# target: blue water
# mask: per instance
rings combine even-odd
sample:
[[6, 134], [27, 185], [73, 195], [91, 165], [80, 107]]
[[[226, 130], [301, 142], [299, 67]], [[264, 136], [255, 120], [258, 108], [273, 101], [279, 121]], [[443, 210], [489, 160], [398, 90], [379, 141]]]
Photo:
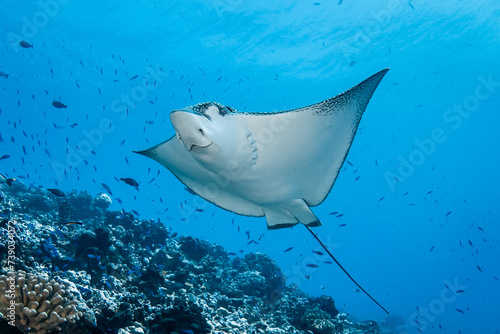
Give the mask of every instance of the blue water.
[[[384, 319], [384, 313], [354, 286], [336, 266], [322, 263], [326, 259], [311, 252], [320, 248], [302, 226], [267, 232], [265, 219], [243, 217], [228, 213], [189, 194], [173, 175], [153, 161], [131, 153], [168, 139], [174, 132], [168, 117], [171, 110], [206, 101], [216, 101], [243, 111], [279, 111], [308, 105], [338, 94], [383, 68], [391, 68], [375, 93], [362, 120], [346, 164], [326, 202], [313, 209], [324, 225], [315, 230], [351, 274], [389, 311], [404, 318], [409, 333], [496, 333], [500, 328], [498, 321], [500, 290], [499, 212], [500, 72], [500, 2], [444, 0], [439, 2], [409, 1], [331, 1], [281, 2], [229, 0], [207, 1], [98, 1], [7, 1], [3, 3], [0, 18], [2, 33], [0, 70], [10, 75], [0, 78], [1, 155], [11, 155], [0, 162], [0, 172], [30, 184], [100, 193], [104, 182], [113, 189], [113, 209], [136, 209], [144, 219], [159, 218], [175, 231], [219, 243], [231, 251], [268, 253], [299, 288], [313, 295], [326, 294], [334, 297], [338, 307], [358, 319]], [[113, 178], [132, 177], [140, 183], [139, 191]], [[58, 110], [50, 104], [55, 99], [69, 106]], [[33, 48], [20, 48], [20, 39], [33, 44]], [[247, 241], [263, 236], [257, 245]], [[319, 268], [305, 266], [317, 260]], [[336, 219], [332, 210], [345, 215]]]

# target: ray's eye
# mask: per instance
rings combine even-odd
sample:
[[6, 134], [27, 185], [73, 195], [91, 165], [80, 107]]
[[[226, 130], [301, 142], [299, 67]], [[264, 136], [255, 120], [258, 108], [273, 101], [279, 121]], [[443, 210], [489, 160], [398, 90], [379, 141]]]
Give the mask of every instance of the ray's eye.
[[206, 134], [204, 133], [203, 129], [199, 128], [201, 129], [198, 129], [201, 134], [204, 135]]

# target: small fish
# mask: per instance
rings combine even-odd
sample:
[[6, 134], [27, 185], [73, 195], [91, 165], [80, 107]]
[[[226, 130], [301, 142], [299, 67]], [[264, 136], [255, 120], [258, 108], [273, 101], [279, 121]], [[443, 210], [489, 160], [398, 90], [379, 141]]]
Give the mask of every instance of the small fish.
[[134, 76], [129, 79], [132, 80], [133, 80], [137, 78], [139, 76], [137, 75]]
[[316, 264], [306, 264], [307, 267], [316, 268], [320, 267]]
[[313, 250], [312, 252], [318, 255], [325, 255], [323, 253], [319, 251], [315, 251]]
[[113, 195], [111, 190], [109, 186], [104, 183], [101, 183], [101, 185], [111, 196]]
[[455, 293], [458, 294], [466, 292], [463, 290], [457, 290]]
[[72, 128], [73, 128], [77, 126], [79, 124], [77, 123], [73, 123], [73, 124], [69, 126]]
[[54, 195], [60, 197], [65, 197], [65, 196], [64, 192], [58, 189], [54, 188], [50, 189], [46, 189]]
[[202, 212], [205, 210], [197, 208], [196, 207], [195, 212]]
[[16, 181], [16, 179], [12, 178], [7, 178], [1, 174], [0, 175], [0, 184], [6, 183], [9, 186], [11, 186], [13, 181]]
[[0, 77], [5, 77], [7, 79], [9, 76], [10, 75], [2, 71], [0, 71]]
[[138, 211], [134, 210], [131, 210], [133, 214], [134, 213], [136, 216], [140, 216], [139, 215]]
[[1, 157], [0, 156], [0, 161], [6, 159], [10, 157], [10, 155], [6, 154], [4, 155]]
[[477, 265], [477, 269], [481, 272], [483, 272], [483, 271], [479, 265]]
[[170, 236], [173, 238], [175, 238], [178, 234], [179, 233], [175, 232]]
[[449, 211], [445, 216], [447, 217], [448, 216], [453, 212], [451, 211]]
[[430, 252], [432, 252], [435, 247], [436, 246], [432, 246], [429, 251]]
[[463, 314], [465, 313], [463, 310], [456, 308], [455, 309], [456, 311]]
[[83, 224], [82, 222], [72, 221], [68, 221], [70, 222], [66, 222], [62, 224], [66, 226], [71, 226], [78, 225], [82, 226]]
[[330, 215], [335, 215], [339, 213], [335, 211], [330, 213], [328, 214]]
[[284, 250], [285, 253], [290, 251], [294, 248], [292, 247], [290, 247]]
[[333, 264], [333, 262], [331, 261], [324, 261], [325, 264]]
[[29, 43], [23, 40], [22, 39], [19, 43], [20, 46], [24, 48], [33, 48], [33, 44], [29, 44]]
[[340, 224], [337, 226], [342, 227], [343, 227], [347, 225], [348, 224], [342, 223], [344, 224]]
[[66, 105], [59, 101], [53, 101], [52, 104], [54, 107], [59, 109], [63, 108], [67, 109], [67, 105]]
[[139, 186], [138, 182], [131, 178], [120, 178], [120, 180], [121, 180], [127, 184], [134, 187], [138, 190], [138, 186]]

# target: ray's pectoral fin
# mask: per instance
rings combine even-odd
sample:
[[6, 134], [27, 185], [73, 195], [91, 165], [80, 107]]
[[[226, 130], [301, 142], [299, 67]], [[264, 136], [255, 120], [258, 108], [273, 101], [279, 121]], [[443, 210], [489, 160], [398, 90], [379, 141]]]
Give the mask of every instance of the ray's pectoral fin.
[[269, 229], [277, 229], [290, 227], [300, 223], [310, 227], [320, 226], [322, 224], [310, 209], [303, 199], [296, 199], [288, 202], [281, 203], [277, 203], [271, 206], [263, 207], [264, 212], [266, 217], [267, 223]]

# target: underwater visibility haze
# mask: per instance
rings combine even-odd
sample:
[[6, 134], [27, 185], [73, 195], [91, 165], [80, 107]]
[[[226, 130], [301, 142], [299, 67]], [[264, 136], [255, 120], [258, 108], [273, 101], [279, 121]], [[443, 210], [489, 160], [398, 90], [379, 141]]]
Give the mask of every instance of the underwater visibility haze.
[[[500, 138], [500, 3], [495, 1], [340, 1], [282, 2], [229, 0], [204, 1], [50, 0], [19, 2], [8, 0], [0, 13], [3, 31], [0, 68], [0, 207], [2, 211], [0, 259], [2, 264], [0, 312], [8, 321], [8, 277], [14, 275], [19, 289], [26, 283], [34, 296], [47, 288], [47, 297], [18, 297], [17, 325], [24, 332], [95, 330], [107, 333], [341, 333], [497, 333], [500, 294], [499, 159], [497, 148]], [[9, 243], [15, 244], [15, 267], [11, 267]], [[49, 309], [49, 299], [67, 307]], [[334, 263], [338, 260], [348, 273], [349, 277]], [[49, 310], [47, 320], [35, 316]], [[133, 152], [153, 158], [158, 164]], [[311, 226], [312, 236], [302, 224]]]

